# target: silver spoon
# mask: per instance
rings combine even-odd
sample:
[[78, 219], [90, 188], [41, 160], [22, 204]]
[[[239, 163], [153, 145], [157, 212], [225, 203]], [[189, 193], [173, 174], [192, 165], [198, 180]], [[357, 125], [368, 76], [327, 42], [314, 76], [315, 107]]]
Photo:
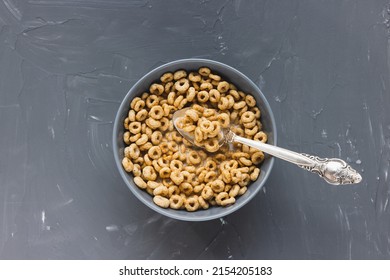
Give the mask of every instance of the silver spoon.
[[[334, 185], [338, 185], [353, 184], [361, 182], [362, 176], [343, 160], [336, 158], [320, 158], [320, 157], [292, 151], [272, 145], [238, 136], [229, 129], [221, 131], [222, 136], [219, 142], [219, 147], [226, 143], [231, 143], [238, 142], [257, 149], [276, 157], [295, 164], [302, 168], [317, 174], [321, 177], [328, 183]], [[184, 131], [179, 127], [177, 125], [178, 120], [184, 117], [186, 110], [191, 109], [189, 107], [176, 111], [173, 116], [173, 124], [180, 134], [193, 144], [196, 145], [192, 135]]]

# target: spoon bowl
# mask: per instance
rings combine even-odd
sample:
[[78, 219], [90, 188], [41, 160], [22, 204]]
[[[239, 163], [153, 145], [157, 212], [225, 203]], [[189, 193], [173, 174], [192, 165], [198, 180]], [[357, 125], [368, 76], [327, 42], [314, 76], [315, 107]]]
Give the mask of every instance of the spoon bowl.
[[[190, 133], [189, 133], [182, 128], [181, 128], [179, 124], [180, 120], [181, 119], [185, 117], [185, 112], [192, 108], [188, 107], [187, 107], [177, 111], [174, 113], [172, 118], [174, 126], [179, 133], [190, 142], [195, 146], [200, 147], [195, 142], [194, 137], [195, 136]], [[226, 136], [230, 131], [230, 129], [221, 129], [220, 134], [218, 137], [219, 141], [218, 142], [219, 147], [220, 147], [226, 143]]]

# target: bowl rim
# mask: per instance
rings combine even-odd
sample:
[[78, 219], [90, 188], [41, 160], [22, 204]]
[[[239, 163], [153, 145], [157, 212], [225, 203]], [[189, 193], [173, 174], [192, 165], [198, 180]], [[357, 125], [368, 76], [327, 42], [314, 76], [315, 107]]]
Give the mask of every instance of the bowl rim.
[[252, 192], [246, 203], [233, 207], [227, 207], [223, 212], [200, 217], [198, 216], [190, 216], [191, 212], [186, 212], [186, 215], [181, 215], [173, 214], [154, 204], [152, 200], [147, 201], [141, 194], [134, 190], [127, 178], [121, 163], [123, 159], [120, 159], [117, 151], [119, 150], [118, 141], [118, 137], [119, 127], [122, 123], [121, 118], [122, 112], [128, 105], [126, 101], [134, 89], [144, 83], [144, 80], [163, 69], [173, 66], [177, 66], [178, 71], [182, 65], [188, 63], [205, 63], [205, 66], [212, 68], [212, 65], [217, 65], [230, 71], [243, 78], [249, 86], [257, 89], [264, 107], [265, 107], [268, 112], [267, 114], [271, 123], [271, 129], [273, 136], [273, 145], [277, 145], [277, 135], [276, 124], [272, 109], [267, 99], [261, 90], [253, 81], [240, 71], [228, 65], [218, 61], [208, 59], [196, 58], [185, 58], [187, 59], [182, 59], [171, 61], [154, 68], [139, 78], [135, 84], [134, 83], [123, 98], [115, 116], [112, 137], [115, 163], [123, 181], [130, 190], [140, 201], [151, 209], [163, 215], [177, 220], [188, 221], [208, 221], [224, 217], [238, 210], [254, 198], [263, 187], [269, 176], [273, 168], [275, 157], [269, 157], [269, 169], [256, 191]]

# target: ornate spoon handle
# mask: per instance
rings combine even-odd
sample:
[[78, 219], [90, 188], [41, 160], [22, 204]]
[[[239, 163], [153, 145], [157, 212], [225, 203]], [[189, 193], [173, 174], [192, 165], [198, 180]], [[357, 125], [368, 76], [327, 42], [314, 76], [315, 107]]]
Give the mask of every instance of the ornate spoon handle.
[[261, 142], [248, 139], [235, 135], [233, 132], [229, 131], [226, 136], [226, 142], [238, 142], [260, 150], [273, 156], [277, 157], [295, 164], [302, 168], [317, 174], [330, 184], [337, 185], [353, 184], [361, 182], [362, 178], [360, 174], [344, 161], [337, 158], [322, 158], [306, 154], [302, 154]]

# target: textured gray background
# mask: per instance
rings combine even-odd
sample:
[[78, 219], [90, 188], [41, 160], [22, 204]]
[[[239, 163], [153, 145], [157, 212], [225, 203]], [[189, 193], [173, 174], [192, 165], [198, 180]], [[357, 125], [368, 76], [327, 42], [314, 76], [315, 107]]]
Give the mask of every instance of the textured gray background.
[[[1, 0], [0, 9], [0, 259], [316, 259], [390, 259], [390, 208], [389, 204], [390, 126], [390, 83], [389, 76], [390, 54], [390, 0], [268, 1], [226, 1], [32, 0]], [[296, 167], [278, 160], [263, 192], [241, 210], [221, 220], [198, 223], [176, 221], [154, 213], [136, 199], [122, 182], [113, 160], [111, 137], [114, 116], [121, 100], [133, 84], [149, 70], [166, 62], [187, 57], [209, 58], [223, 62], [237, 68], [257, 83], [268, 99], [276, 117], [280, 146], [322, 156], [336, 156], [347, 160], [362, 173], [364, 180], [360, 185], [337, 187], [329, 186], [323, 180]]]

